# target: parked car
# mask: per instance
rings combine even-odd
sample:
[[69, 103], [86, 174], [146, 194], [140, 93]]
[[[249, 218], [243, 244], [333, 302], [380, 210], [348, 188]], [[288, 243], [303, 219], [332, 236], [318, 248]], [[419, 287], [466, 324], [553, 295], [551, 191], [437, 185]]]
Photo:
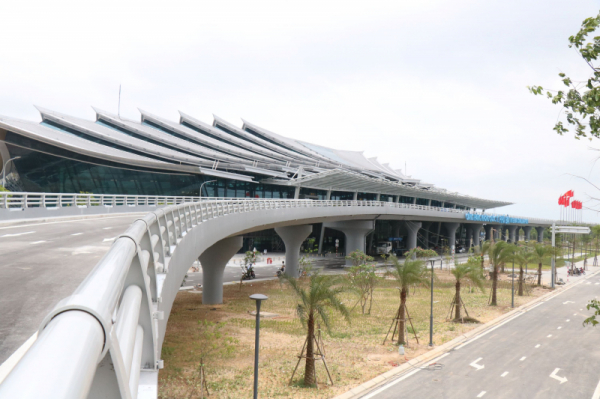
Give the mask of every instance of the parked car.
[[387, 241], [383, 241], [378, 243], [376, 248], [376, 252], [378, 255], [389, 254], [392, 252], [392, 242]]

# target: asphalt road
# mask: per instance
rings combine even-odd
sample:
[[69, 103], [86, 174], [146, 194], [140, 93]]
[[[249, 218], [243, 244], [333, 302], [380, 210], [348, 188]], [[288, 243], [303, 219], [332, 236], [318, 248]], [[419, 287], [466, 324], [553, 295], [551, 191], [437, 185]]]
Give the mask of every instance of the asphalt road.
[[[43, 319], [59, 301], [73, 292], [107, 251], [110, 247], [115, 237], [124, 232], [134, 220], [141, 216], [132, 214], [103, 218], [48, 222], [5, 227], [0, 227], [0, 365], [32, 335], [37, 331]], [[256, 278], [274, 277], [278, 266], [273, 265], [255, 267]], [[224, 282], [239, 281], [241, 273], [240, 266], [228, 266], [225, 270]], [[202, 272], [190, 273], [185, 285], [202, 284]]]
[[63, 298], [71, 294], [111, 246], [114, 238], [125, 231], [128, 227], [139, 215], [124, 215], [104, 218], [30, 224], [6, 227], [0, 227], [0, 363], [2, 363], [37, 330], [46, 314]]
[[[600, 296], [600, 275], [579, 277], [583, 282], [498, 326], [494, 329], [467, 342], [434, 361], [437, 365], [411, 370], [391, 383], [364, 396], [363, 399], [436, 398], [442, 399], [475, 398], [496, 399], [500, 398], [513, 399], [555, 398], [566, 399], [591, 399], [600, 379], [600, 327], [583, 327], [582, 321], [594, 312], [586, 310], [586, 305], [590, 299]], [[592, 272], [598, 268], [590, 267]]]

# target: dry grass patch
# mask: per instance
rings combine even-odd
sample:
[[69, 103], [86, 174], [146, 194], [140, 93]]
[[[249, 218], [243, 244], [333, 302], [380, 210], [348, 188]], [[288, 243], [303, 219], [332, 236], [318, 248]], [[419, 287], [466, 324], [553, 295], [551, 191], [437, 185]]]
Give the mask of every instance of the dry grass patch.
[[[255, 319], [250, 313], [255, 307], [254, 302], [248, 299], [249, 295], [259, 292], [269, 297], [260, 310], [275, 313], [279, 316], [261, 320], [261, 339], [259, 396], [266, 398], [329, 398], [342, 393], [427, 351], [429, 338], [430, 289], [425, 287], [412, 287], [406, 304], [420, 342], [417, 346], [410, 328], [408, 345], [405, 356], [399, 357], [397, 343], [382, 343], [399, 305], [399, 297], [395, 281], [385, 280], [375, 291], [371, 315], [361, 315], [359, 304], [352, 311], [352, 321], [349, 326], [339, 314], [331, 313], [332, 333], [322, 332], [327, 360], [335, 386], [320, 385], [319, 389], [302, 387], [302, 380], [304, 369], [302, 362], [290, 387], [287, 383], [298, 360], [297, 356], [305, 340], [306, 332], [295, 313], [298, 301], [291, 288], [274, 281], [235, 286], [224, 286], [224, 305], [202, 305], [200, 294], [181, 292], [176, 298], [169, 321], [162, 354], [166, 366], [159, 374], [159, 398], [188, 398], [194, 386], [201, 382], [196, 377], [200, 358], [203, 354], [209, 390], [212, 398], [247, 398], [252, 396]], [[434, 345], [440, 345], [477, 326], [473, 323], [454, 323], [446, 319], [454, 293], [454, 279], [449, 272], [436, 270], [437, 280], [434, 287]], [[485, 294], [470, 288], [468, 284], [463, 285], [462, 296], [471, 317], [485, 323], [510, 310], [510, 281], [499, 282], [498, 307], [487, 307], [490, 283], [488, 279]], [[519, 306], [546, 292], [544, 288], [532, 288], [530, 296], [515, 297], [515, 306]], [[342, 295], [344, 303], [351, 309], [358, 299], [353, 293]], [[325, 368], [317, 361], [317, 378], [321, 383], [326, 381]], [[198, 388], [192, 397], [200, 397]]]

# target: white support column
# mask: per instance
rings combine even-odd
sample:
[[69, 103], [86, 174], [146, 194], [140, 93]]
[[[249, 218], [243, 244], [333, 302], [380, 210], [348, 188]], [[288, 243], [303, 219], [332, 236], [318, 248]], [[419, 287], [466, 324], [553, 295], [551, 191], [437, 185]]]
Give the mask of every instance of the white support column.
[[513, 225], [506, 226], [509, 232], [509, 234], [507, 238], [511, 241], [510, 242], [514, 244], [516, 241], [515, 235], [516, 235], [517, 226]]
[[471, 229], [473, 236], [473, 246], [474, 246], [478, 247], [480, 244], [480, 234], [481, 230], [483, 227], [483, 225], [479, 224], [473, 224], [472, 226], [471, 224]]
[[455, 254], [456, 234], [456, 230], [459, 228], [460, 224], [458, 223], [444, 223], [446, 229], [448, 234], [449, 247], [450, 247], [451, 254]]
[[413, 202], [411, 203], [416, 204], [417, 197], [413, 197]]
[[300, 186], [298, 186], [295, 188], [294, 199], [299, 199], [300, 191]]
[[377, 193], [376, 196], [376, 201], [380, 201], [381, 194], [379, 193]]
[[534, 226], [524, 226], [523, 228], [525, 235], [525, 240], [527, 243], [530, 239], [530, 234], [533, 227]]
[[353, 200], [356, 201], [358, 200], [358, 192], [354, 192], [353, 195]]
[[285, 270], [285, 274], [291, 277], [298, 277], [300, 250], [301, 245], [305, 239], [309, 236], [312, 231], [312, 225], [298, 225], [294, 226], [275, 227], [275, 231], [281, 238], [284, 242], [285, 246], [286, 261]]
[[545, 227], [539, 226], [540, 227], [535, 227], [537, 231], [538, 235], [538, 239], [537, 239], [539, 243], [542, 243], [543, 241], [543, 233], [545, 229]]
[[[370, 232], [374, 230], [375, 224], [375, 220], [352, 220], [350, 221], [326, 222], [323, 224], [328, 228], [329, 228], [341, 231], [345, 234], [345, 252], [346, 256], [355, 250], [359, 250], [366, 253], [366, 237]], [[351, 260], [346, 260], [346, 265], [352, 265]]]
[[417, 235], [419, 230], [422, 226], [422, 223], [420, 222], [409, 221], [405, 221], [405, 226], [407, 230], [408, 234], [407, 247], [408, 251], [417, 247]]
[[[325, 232], [325, 228], [324, 224], [322, 224], [321, 229], [321, 233], [319, 239], [318, 254], [320, 255], [322, 254], [322, 250]], [[332, 190], [327, 190], [326, 199], [326, 200], [330, 200], [331, 198]]]
[[223, 273], [227, 263], [237, 252], [243, 245], [243, 236], [232, 237], [226, 238], [214, 244], [203, 252], [199, 258], [202, 268], [203, 273], [202, 294], [202, 304], [221, 304], [223, 301]]

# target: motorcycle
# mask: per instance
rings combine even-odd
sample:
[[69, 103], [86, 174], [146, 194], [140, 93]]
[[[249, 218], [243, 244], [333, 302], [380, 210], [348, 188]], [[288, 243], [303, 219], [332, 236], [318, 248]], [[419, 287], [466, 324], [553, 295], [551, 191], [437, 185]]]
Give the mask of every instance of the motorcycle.
[[256, 278], [256, 276], [253, 268], [251, 267], [249, 267], [243, 266], [243, 269], [242, 280], [248, 280]]
[[284, 272], [284, 270], [285, 269], [281, 268], [277, 270], [276, 275], [278, 277], [279, 277], [283, 276]]

